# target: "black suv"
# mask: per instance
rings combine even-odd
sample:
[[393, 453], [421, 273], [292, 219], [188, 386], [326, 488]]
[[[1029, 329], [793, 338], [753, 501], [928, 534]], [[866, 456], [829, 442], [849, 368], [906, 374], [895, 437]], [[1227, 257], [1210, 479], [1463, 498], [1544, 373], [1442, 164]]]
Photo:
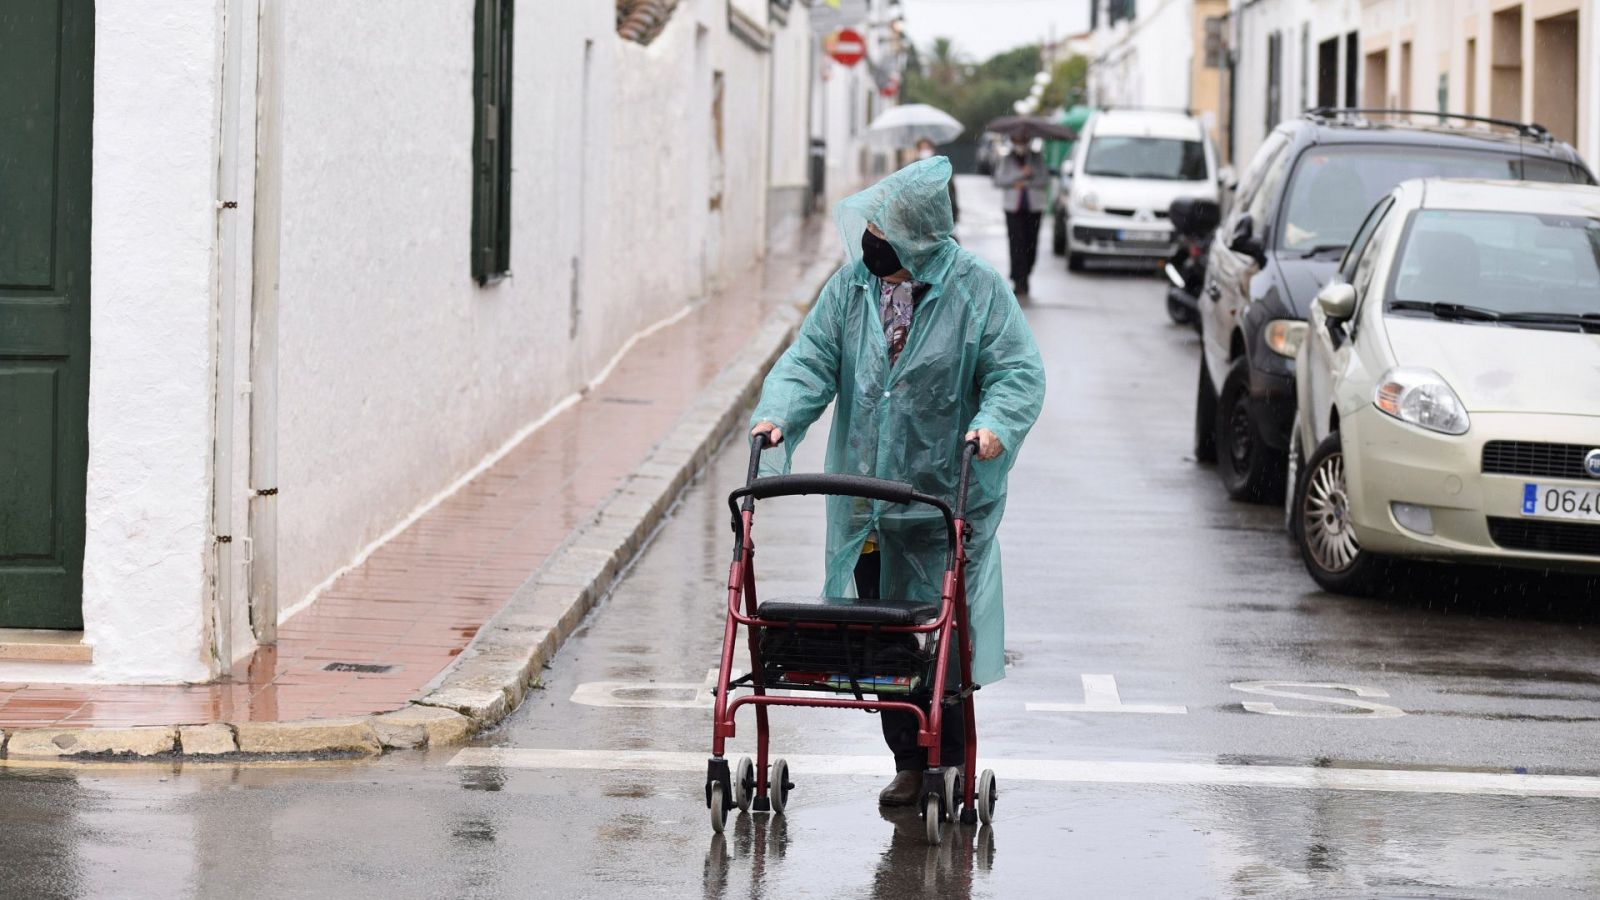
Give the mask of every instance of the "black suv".
[[1318, 109], [1276, 128], [1263, 143], [1229, 198], [1213, 240], [1198, 312], [1202, 336], [1195, 432], [1195, 457], [1213, 463], [1233, 498], [1268, 502], [1280, 496], [1296, 400], [1293, 364], [1311, 301], [1324, 282], [1336, 272], [1341, 255], [1370, 208], [1403, 180], [1418, 177], [1455, 177], [1593, 184], [1596, 180], [1570, 145], [1554, 140], [1541, 126], [1474, 118], [1475, 128], [1453, 128], [1415, 123], [1446, 118], [1436, 113]]

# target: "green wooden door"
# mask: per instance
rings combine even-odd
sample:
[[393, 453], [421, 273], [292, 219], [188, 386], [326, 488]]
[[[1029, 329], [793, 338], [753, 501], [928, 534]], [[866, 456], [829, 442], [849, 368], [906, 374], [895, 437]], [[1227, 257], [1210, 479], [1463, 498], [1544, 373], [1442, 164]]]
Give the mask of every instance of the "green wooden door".
[[0, 0], [0, 627], [82, 628], [81, 597], [87, 446], [89, 257], [93, 48], [93, 0]]

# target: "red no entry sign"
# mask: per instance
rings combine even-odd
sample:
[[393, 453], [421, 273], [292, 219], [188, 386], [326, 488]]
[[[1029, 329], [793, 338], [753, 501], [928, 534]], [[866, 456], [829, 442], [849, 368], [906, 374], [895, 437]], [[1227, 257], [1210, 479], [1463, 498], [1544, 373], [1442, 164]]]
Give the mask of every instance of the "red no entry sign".
[[848, 67], [853, 66], [864, 58], [866, 51], [865, 41], [859, 33], [851, 29], [844, 29], [832, 34], [826, 43], [827, 53], [837, 62]]

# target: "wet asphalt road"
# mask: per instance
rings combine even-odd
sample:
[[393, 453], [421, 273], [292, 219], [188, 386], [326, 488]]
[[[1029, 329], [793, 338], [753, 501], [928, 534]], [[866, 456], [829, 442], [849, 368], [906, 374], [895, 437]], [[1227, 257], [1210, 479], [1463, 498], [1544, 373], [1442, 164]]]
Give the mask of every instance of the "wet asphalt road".
[[[690, 493], [624, 582], [569, 643], [521, 711], [472, 750], [580, 750], [587, 769], [527, 766], [513, 753], [499, 765], [450, 765], [454, 752], [394, 755], [376, 763], [242, 769], [200, 766], [0, 770], [0, 807], [6, 827], [0, 897], [851, 897], [1586, 896], [1600, 891], [1600, 782], [1584, 782], [1591, 797], [1490, 795], [1448, 780], [1463, 772], [1599, 775], [1600, 687], [1594, 583], [1525, 573], [1422, 567], [1401, 574], [1389, 597], [1361, 601], [1316, 591], [1282, 533], [1279, 510], [1229, 503], [1211, 472], [1188, 459], [1198, 340], [1165, 320], [1161, 282], [1146, 273], [1068, 273], [1045, 252], [1027, 312], [1048, 364], [1050, 400], [1013, 473], [1011, 506], [1001, 535], [1006, 561], [1009, 677], [979, 694], [982, 757], [1000, 762], [1073, 760], [1081, 780], [1006, 780], [993, 829], [958, 831], [939, 848], [925, 847], [915, 813], [881, 814], [874, 795], [892, 770], [874, 720], [860, 713], [785, 711], [774, 713], [777, 754], [837, 754], [882, 763], [881, 774], [817, 775], [798, 767], [788, 816], [737, 816], [723, 839], [712, 836], [700, 795], [703, 770], [640, 772], [623, 754], [639, 751], [707, 752], [711, 717], [695, 691], [717, 660], [730, 539], [723, 496], [742, 479], [745, 448], [732, 444]], [[767, 597], [815, 589], [821, 552], [820, 501], [774, 500], [757, 513], [759, 587]], [[1391, 770], [1455, 786], [1403, 792], [1216, 782], [1204, 772]], [[963, 242], [1004, 269], [1004, 229], [992, 192], [971, 178], [963, 188]], [[821, 428], [800, 452], [796, 470], [821, 467]], [[731, 754], [753, 748], [753, 718], [745, 716]], [[1086, 704], [1078, 711], [1029, 708], [1029, 704]], [[1112, 710], [1109, 675], [1125, 707]]]

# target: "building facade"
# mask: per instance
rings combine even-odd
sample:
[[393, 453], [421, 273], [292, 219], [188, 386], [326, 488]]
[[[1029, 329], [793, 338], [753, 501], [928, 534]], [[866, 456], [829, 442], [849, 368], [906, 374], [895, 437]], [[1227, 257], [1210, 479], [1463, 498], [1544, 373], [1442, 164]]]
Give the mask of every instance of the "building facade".
[[1219, 127], [1224, 98], [1220, 87], [1221, 47], [1208, 48], [1208, 35], [1217, 33], [1227, 12], [1227, 0], [1091, 0], [1089, 91], [1090, 105], [1100, 108], [1136, 108], [1190, 111], [1204, 119], [1215, 143], [1224, 136]]
[[884, 175], [895, 165], [894, 149], [879, 146], [868, 140], [867, 128], [879, 113], [897, 104], [898, 73], [903, 69], [902, 42], [896, 24], [900, 18], [899, 0], [841, 0], [836, 4], [815, 2], [811, 11], [812, 31], [825, 48], [830, 36], [844, 29], [853, 30], [865, 40], [866, 58], [853, 65], [844, 65], [825, 52], [815, 55], [811, 125], [821, 184], [818, 206], [827, 207], [860, 187], [863, 181]]
[[1600, 4], [1594, 0], [1368, 0], [1362, 7], [1363, 105], [1465, 114], [1542, 124], [1556, 138], [1573, 144], [1591, 165], [1600, 160], [1600, 42], [1595, 33]]
[[1600, 158], [1600, 45], [1594, 31], [1600, 0], [1232, 0], [1230, 14], [1229, 127], [1235, 139], [1234, 164], [1243, 165], [1278, 120], [1321, 106], [1446, 112], [1544, 124], [1556, 138], [1572, 143], [1592, 165]]
[[1227, 123], [1234, 166], [1241, 169], [1277, 123], [1319, 106], [1360, 106], [1360, 46], [1361, 0], [1233, 0], [1227, 35], [1230, 65], [1223, 82], [1229, 97]]
[[[620, 34], [621, 3], [411, 0], [378, 16], [361, 2], [18, 0], [24, 14], [0, 18], [0, 114], [22, 139], [0, 143], [0, 165], [34, 186], [0, 232], [0, 628], [79, 631], [86, 661], [45, 663], [0, 653], [0, 682], [198, 682], [225, 672], [334, 578], [576, 396], [638, 332], [666, 320], [796, 236], [809, 204], [817, 44], [807, 3], [788, 0], [685, 0], [653, 3], [644, 35]], [[860, 174], [841, 167], [841, 187]]]

